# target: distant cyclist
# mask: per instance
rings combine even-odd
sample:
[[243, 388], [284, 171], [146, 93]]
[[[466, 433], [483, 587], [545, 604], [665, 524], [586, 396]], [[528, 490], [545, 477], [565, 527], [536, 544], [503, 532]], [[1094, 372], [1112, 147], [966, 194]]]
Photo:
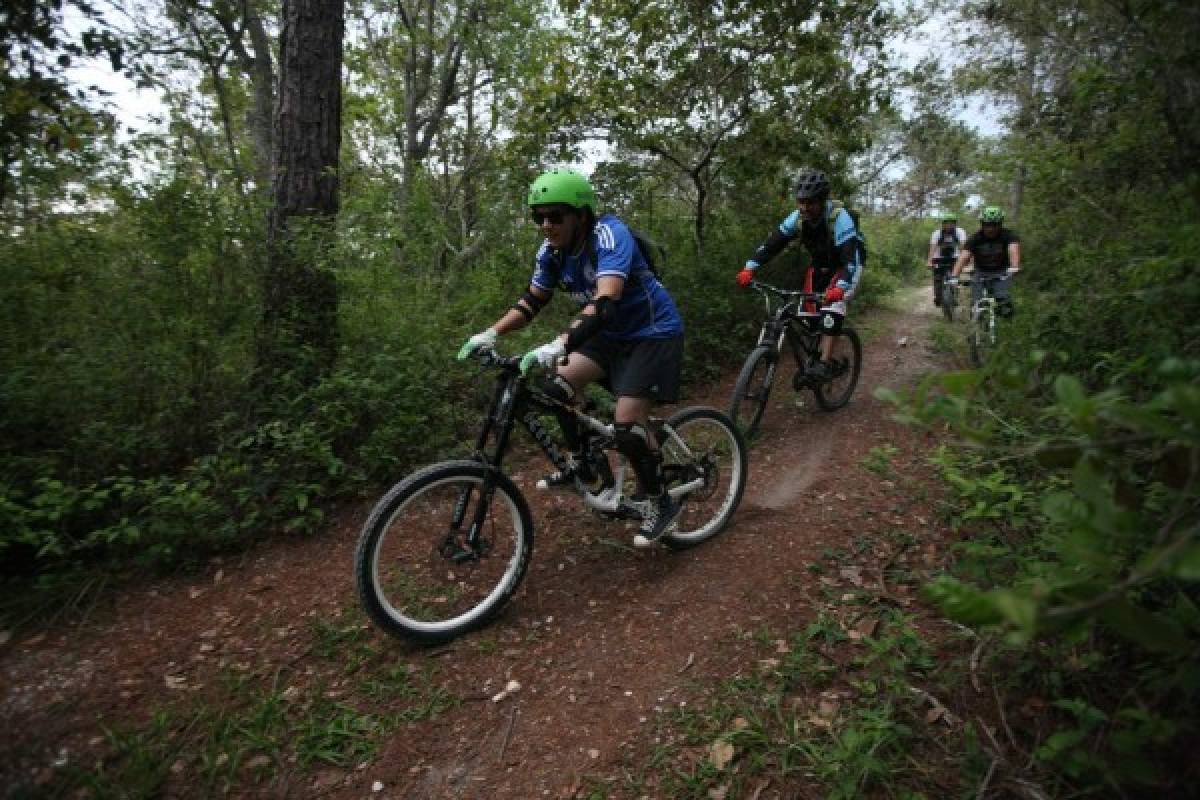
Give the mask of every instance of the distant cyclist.
[[[460, 360], [481, 347], [493, 345], [499, 335], [515, 331], [530, 323], [551, 298], [556, 287], [566, 290], [581, 309], [566, 331], [525, 355], [520, 364], [524, 370], [536, 362], [551, 373], [544, 391], [564, 403], [572, 403], [588, 384], [599, 380], [617, 396], [614, 420], [616, 446], [633, 467], [642, 496], [643, 521], [633, 544], [647, 547], [672, 528], [682, 508], [665, 489], [660, 448], [647, 419], [653, 403], [678, 400], [683, 356], [683, 322], [670, 295], [654, 275], [625, 223], [612, 214], [596, 215], [597, 198], [589, 181], [576, 171], [560, 169], [541, 174], [530, 187], [526, 202], [544, 240], [537, 251], [532, 279], [524, 295], [489, 328], [470, 337], [458, 353]], [[582, 438], [575, 416], [564, 410], [557, 415], [575, 459], [567, 472], [550, 475], [543, 484], [550, 486], [570, 485], [576, 478], [590, 484], [596, 477], [582, 448]]]
[[935, 305], [942, 305], [944, 279], [951, 270], [967, 240], [967, 235], [964, 229], [958, 226], [956, 216], [948, 215], [942, 218], [940, 227], [934, 230], [931, 236], [928, 257], [928, 266], [932, 269], [933, 289], [933, 297]]
[[[737, 274], [737, 283], [744, 288], [753, 281], [755, 271], [784, 249], [798, 237], [812, 258], [804, 277], [804, 292], [823, 293], [821, 310], [823, 330], [833, 335], [839, 331], [861, 277], [864, 254], [858, 229], [850, 212], [830, 199], [831, 185], [824, 171], [808, 170], [799, 175], [794, 185], [794, 196], [797, 208], [774, 229]], [[823, 336], [820, 359], [807, 376], [816, 381], [826, 381], [831, 375], [830, 361], [834, 342], [832, 336]]]
[[[973, 262], [976, 277], [997, 279], [992, 283], [992, 292], [997, 301], [997, 312], [1000, 316], [1011, 317], [1013, 310], [1008, 277], [1020, 271], [1021, 252], [1019, 238], [1016, 232], [1003, 226], [1005, 214], [998, 206], [987, 206], [980, 214], [981, 229], [970, 236], [953, 268], [952, 275], [947, 280], [952, 285], [957, 284], [959, 276], [966, 265]], [[972, 304], [978, 301], [982, 295], [983, 288], [980, 281], [973, 281]]]

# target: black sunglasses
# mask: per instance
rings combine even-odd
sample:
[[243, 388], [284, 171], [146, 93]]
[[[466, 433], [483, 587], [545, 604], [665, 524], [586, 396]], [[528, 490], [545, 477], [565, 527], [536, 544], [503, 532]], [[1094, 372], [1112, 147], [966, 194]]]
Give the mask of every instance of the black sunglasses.
[[549, 222], [552, 225], [558, 225], [562, 224], [565, 218], [565, 211], [557, 210], [546, 212], [540, 212], [534, 209], [531, 213], [532, 220], [537, 225], [541, 225], [545, 222]]

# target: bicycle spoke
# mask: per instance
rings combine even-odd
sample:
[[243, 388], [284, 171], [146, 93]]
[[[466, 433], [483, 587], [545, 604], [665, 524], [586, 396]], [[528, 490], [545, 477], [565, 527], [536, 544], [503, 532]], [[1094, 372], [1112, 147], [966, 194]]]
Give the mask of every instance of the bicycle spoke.
[[668, 478], [668, 488], [693, 487], [683, 497], [683, 508], [675, 531], [667, 540], [668, 545], [678, 547], [691, 546], [718, 533], [724, 526], [740, 501], [746, 473], [746, 457], [744, 443], [727, 417], [712, 409], [692, 408], [675, 415], [670, 423], [675, 433], [663, 445], [664, 471]]

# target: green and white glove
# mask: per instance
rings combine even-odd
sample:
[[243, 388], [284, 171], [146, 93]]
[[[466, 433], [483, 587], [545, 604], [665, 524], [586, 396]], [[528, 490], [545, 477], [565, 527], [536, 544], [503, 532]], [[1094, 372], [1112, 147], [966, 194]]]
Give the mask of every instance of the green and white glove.
[[522, 358], [520, 364], [520, 369], [523, 374], [527, 372], [535, 362], [544, 369], [551, 369], [566, 354], [565, 346], [560, 340], [556, 339], [527, 352]]
[[494, 328], [489, 328], [482, 332], [471, 336], [463, 345], [459, 351], [457, 357], [458, 360], [463, 360], [467, 358], [477, 351], [481, 349], [494, 347], [497, 340], [498, 334]]

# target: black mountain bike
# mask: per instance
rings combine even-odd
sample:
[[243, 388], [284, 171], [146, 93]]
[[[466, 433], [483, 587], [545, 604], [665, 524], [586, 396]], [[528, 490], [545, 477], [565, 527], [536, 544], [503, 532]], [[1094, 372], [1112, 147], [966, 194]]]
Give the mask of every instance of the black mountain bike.
[[[645, 502], [631, 498], [634, 474], [615, 446], [613, 424], [589, 414], [547, 396], [520, 372], [519, 357], [503, 356], [489, 349], [475, 353], [476, 361], [497, 371], [496, 386], [471, 458], [438, 463], [420, 469], [397, 484], [378, 501], [360, 535], [355, 560], [356, 583], [361, 602], [373, 621], [392, 634], [427, 644], [446, 641], [487, 623], [517, 591], [532, 557], [534, 528], [529, 506], [520, 489], [501, 469], [515, 425], [524, 427], [557, 470], [568, 470], [571, 462], [551, 430], [558, 430], [557, 421], [544, 422], [542, 416], [566, 408], [578, 418], [585, 437], [584, 455], [601, 479], [592, 485], [574, 484], [584, 506], [604, 518], [641, 520]], [[673, 550], [692, 547], [723, 531], [740, 502], [748, 470], [744, 439], [724, 413], [708, 407], [690, 407], [651, 424], [662, 450], [664, 485], [683, 506], [677, 522], [660, 541]]]
[[937, 296], [937, 304], [941, 309], [947, 321], [953, 321], [957, 306], [957, 294], [954, 286], [947, 283], [945, 279], [950, 272], [956, 259], [952, 256], [943, 256], [934, 259], [933, 275], [934, 289]]
[[819, 312], [803, 310], [805, 303], [820, 303], [821, 294], [779, 288], [754, 280], [749, 285], [763, 295], [767, 314], [756, 345], [746, 359], [736, 382], [730, 408], [730, 417], [750, 437], [757, 432], [769, 398], [785, 342], [794, 358], [797, 369], [792, 382], [794, 390], [812, 389], [819, 406], [828, 412], [846, 406], [852, 395], [860, 376], [862, 352], [861, 342], [855, 330], [844, 324], [835, 338], [830, 376], [826, 380], [815, 381], [807, 375], [810, 367], [820, 361], [821, 317]]

